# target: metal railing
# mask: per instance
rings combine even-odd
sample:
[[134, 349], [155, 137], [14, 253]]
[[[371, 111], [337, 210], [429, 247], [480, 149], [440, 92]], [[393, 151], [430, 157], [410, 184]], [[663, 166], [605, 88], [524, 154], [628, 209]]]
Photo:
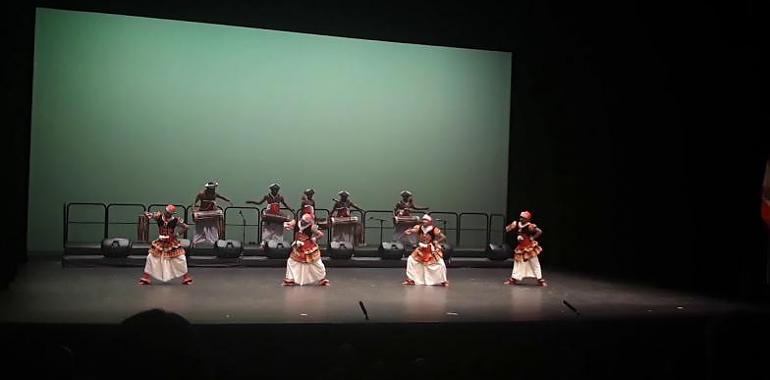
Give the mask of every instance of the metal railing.
[[[461, 246], [461, 237], [463, 231], [481, 231], [485, 232], [485, 237], [486, 239], [485, 246], [489, 244], [489, 219], [490, 221], [489, 214], [485, 213], [477, 212], [463, 212], [459, 213], [457, 230], [458, 230], [456, 242], [456, 246], [459, 247]], [[467, 217], [469, 216], [479, 216], [484, 217], [484, 224], [485, 228], [462, 228], [463, 217]]]
[[[128, 225], [136, 223], [127, 221], [111, 221], [112, 211], [117, 208], [133, 207], [145, 211], [160, 211], [168, 204], [154, 203], [146, 206], [140, 203], [112, 203], [108, 204], [95, 202], [71, 202], [63, 204], [63, 243], [65, 247], [70, 243], [70, 233], [71, 225], [103, 225], [101, 239], [107, 238], [110, 233], [110, 225]], [[483, 232], [486, 245], [492, 241], [492, 232], [497, 233], [496, 227], [501, 228], [500, 233], [501, 240], [505, 242], [505, 216], [499, 213], [467, 212], [458, 213], [451, 211], [434, 211], [429, 213], [434, 216], [438, 226], [446, 232], [451, 232], [455, 234], [454, 245], [459, 247], [462, 243], [463, 232]], [[216, 206], [224, 212], [224, 226], [240, 226], [244, 229], [250, 227], [257, 227], [256, 237], [258, 242], [262, 241], [263, 212], [267, 209], [245, 206], [231, 206], [224, 208]], [[386, 229], [392, 230], [395, 226], [393, 220], [393, 210], [375, 210], [364, 210], [366, 211], [351, 210], [351, 214], [358, 213], [361, 217], [363, 239], [366, 241], [367, 230], [376, 229], [381, 229], [379, 243], [389, 240], [384, 237]], [[102, 215], [96, 220], [71, 220], [73, 208], [96, 208], [100, 210]], [[245, 223], [245, 215], [241, 224], [228, 223], [228, 216], [236, 210], [243, 216], [243, 210], [256, 213], [256, 223]], [[324, 244], [329, 245], [333, 228], [330, 218], [331, 214], [330, 210], [322, 208], [316, 208], [316, 215], [325, 215], [329, 224]], [[194, 225], [190, 217], [191, 205], [174, 204], [181, 210], [185, 220], [189, 224]], [[483, 227], [465, 227], [471, 224], [468, 219], [474, 217], [483, 218]], [[297, 219], [297, 212], [282, 206], [281, 211], [286, 213], [289, 218]], [[224, 239], [224, 230], [221, 235]]]
[[488, 238], [487, 239], [488, 243], [493, 243], [492, 234], [495, 231], [493, 225], [494, 227], [494, 220], [499, 217], [500, 220], [500, 226], [501, 230], [500, 241], [501, 244], [505, 242], [506, 238], [506, 233], [505, 229], [506, 223], [505, 215], [497, 213], [491, 213], [489, 216]]
[[[103, 225], [103, 234], [102, 239], [106, 239], [108, 232], [107, 207], [104, 203], [88, 202], [72, 202], [63, 204], [64, 211], [63, 242], [65, 247], [69, 241], [69, 227], [71, 224], [92, 225]], [[70, 221], [70, 211], [72, 206], [91, 206], [100, 207], [102, 210], [102, 219], [99, 221]]]
[[[145, 212], [147, 209], [143, 204], [135, 203], [111, 203], [106, 206], [106, 214], [105, 218], [106, 222], [106, 226], [105, 237], [110, 237], [110, 227], [114, 225], [136, 225], [137, 223], [135, 220], [131, 222], [115, 222], [111, 220], [110, 215], [111, 210], [117, 207], [122, 207], [141, 208], [141, 213]], [[138, 239], [138, 233], [137, 236]]]
[[[224, 209], [224, 226], [239, 226], [243, 228], [242, 235], [242, 243], [245, 247], [246, 243], [246, 227], [257, 227], [256, 235], [256, 239], [259, 243], [260, 233], [259, 228], [260, 224], [261, 214], [261, 209], [257, 207], [243, 206], [229, 206]], [[228, 213], [232, 210], [237, 210], [239, 215], [241, 216], [242, 223], [238, 224], [228, 223]], [[251, 224], [246, 222], [246, 217], [243, 213], [244, 210], [250, 210], [255, 212], [257, 221], [256, 224]]]
[[[393, 219], [393, 210], [373, 210], [366, 210], [363, 214], [362, 220], [363, 226], [364, 235], [366, 234], [365, 230], [372, 228], [376, 228], [380, 230], [379, 246], [383, 241], [384, 228], [394, 228]], [[378, 226], [372, 227], [368, 226], [368, 222], [371, 220], [375, 220], [379, 222]], [[376, 215], [387, 214], [387, 216], [382, 218], [375, 218], [372, 214]], [[390, 223], [387, 226], [386, 223]]]

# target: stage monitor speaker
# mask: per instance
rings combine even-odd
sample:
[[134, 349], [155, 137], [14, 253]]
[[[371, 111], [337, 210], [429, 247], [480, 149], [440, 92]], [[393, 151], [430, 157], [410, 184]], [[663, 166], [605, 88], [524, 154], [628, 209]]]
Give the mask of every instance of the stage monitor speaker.
[[237, 258], [241, 256], [242, 252], [242, 245], [240, 241], [234, 240], [220, 240], [222, 239], [216, 241], [216, 243], [214, 247], [215, 255], [220, 258]]
[[287, 259], [289, 256], [291, 251], [291, 247], [290, 243], [283, 241], [277, 242], [273, 241], [269, 241], [264, 247], [266, 257], [273, 259]]
[[489, 244], [487, 248], [487, 253], [486, 251], [487, 257], [491, 260], [500, 261], [505, 260], [512, 257], [512, 250], [510, 246], [506, 244]]
[[354, 248], [352, 243], [346, 242], [341, 242], [331, 241], [329, 250], [329, 256], [334, 259], [350, 259], [354, 252]]
[[385, 260], [399, 260], [403, 258], [405, 253], [404, 245], [400, 242], [382, 242], [379, 248], [380, 253], [380, 257]]
[[124, 258], [128, 256], [130, 252], [131, 247], [131, 243], [128, 239], [124, 238], [107, 238], [102, 241], [101, 246], [101, 250], [102, 254], [106, 257], [115, 258]]

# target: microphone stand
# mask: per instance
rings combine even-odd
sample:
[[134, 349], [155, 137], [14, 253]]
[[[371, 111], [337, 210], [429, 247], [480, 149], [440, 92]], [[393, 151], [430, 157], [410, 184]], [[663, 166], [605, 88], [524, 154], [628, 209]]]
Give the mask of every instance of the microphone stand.
[[242, 243], [244, 247], [246, 244], [246, 238], [245, 240], [246, 232], [246, 219], [242, 212], [242, 210], [239, 210], [239, 215], [241, 216], [242, 220]]
[[383, 239], [383, 228], [384, 230], [383, 224], [385, 220], [385, 219], [370, 217], [369, 220], [375, 220], [379, 221], [380, 237], [380, 245], [382, 245]]

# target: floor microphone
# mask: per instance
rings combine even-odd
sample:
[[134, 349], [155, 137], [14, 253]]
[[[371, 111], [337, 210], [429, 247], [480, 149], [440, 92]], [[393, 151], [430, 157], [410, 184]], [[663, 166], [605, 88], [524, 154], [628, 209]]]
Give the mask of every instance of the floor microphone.
[[368, 313], [362, 301], [359, 301], [359, 305], [364, 315], [366, 320], [370, 320], [369, 319]]
[[577, 315], [579, 316], [580, 314], [580, 312], [572, 305], [567, 301], [565, 300], [563, 300], [563, 304], [567, 306], [570, 309]]

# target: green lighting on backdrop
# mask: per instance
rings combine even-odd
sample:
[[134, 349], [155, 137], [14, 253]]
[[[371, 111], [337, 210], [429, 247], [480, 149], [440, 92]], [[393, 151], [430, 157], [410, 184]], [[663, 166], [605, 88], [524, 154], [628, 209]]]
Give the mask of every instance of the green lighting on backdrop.
[[347, 189], [358, 204], [369, 209], [392, 208], [404, 187], [413, 191], [418, 202], [434, 209], [491, 212], [505, 212], [511, 72], [511, 53], [352, 39], [238, 27], [39, 8], [37, 12], [30, 173], [29, 250], [61, 250], [63, 201], [132, 202], [149, 203], [173, 201], [188, 204], [207, 180], [219, 180], [221, 192], [233, 198], [236, 204], [261, 196], [270, 182], [281, 182], [284, 195], [295, 208], [303, 188], [315, 187], [319, 207], [328, 207], [339, 189]]

